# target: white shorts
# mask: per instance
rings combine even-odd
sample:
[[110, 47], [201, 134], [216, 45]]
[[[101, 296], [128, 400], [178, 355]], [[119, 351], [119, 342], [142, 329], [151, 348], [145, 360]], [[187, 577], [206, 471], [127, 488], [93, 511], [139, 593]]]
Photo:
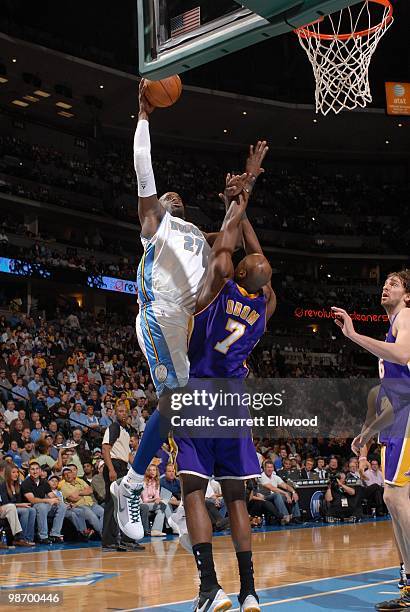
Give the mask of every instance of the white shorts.
[[141, 306], [136, 321], [136, 331], [139, 344], [148, 361], [152, 378], [158, 394], [162, 393], [165, 387], [172, 389], [184, 386], [188, 383], [190, 366], [188, 358], [188, 341], [193, 317], [176, 305], [154, 302], [149, 302]]

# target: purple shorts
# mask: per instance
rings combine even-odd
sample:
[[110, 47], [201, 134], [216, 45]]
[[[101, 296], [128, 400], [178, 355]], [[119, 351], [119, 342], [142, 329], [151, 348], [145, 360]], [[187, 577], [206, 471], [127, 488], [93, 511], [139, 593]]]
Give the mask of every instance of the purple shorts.
[[261, 470], [255, 448], [251, 437], [235, 438], [196, 438], [178, 437], [174, 436], [174, 440], [177, 446], [177, 453], [176, 460], [179, 474], [191, 474], [206, 478], [214, 477], [216, 480], [231, 479], [244, 480], [261, 476]]

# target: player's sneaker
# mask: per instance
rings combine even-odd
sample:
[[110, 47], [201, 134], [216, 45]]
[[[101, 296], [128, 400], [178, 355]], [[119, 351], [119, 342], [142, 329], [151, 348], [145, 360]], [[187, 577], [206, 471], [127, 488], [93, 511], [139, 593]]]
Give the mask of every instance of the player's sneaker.
[[401, 564], [400, 567], [400, 579], [397, 586], [398, 586], [399, 589], [405, 588], [403, 587], [407, 586], [407, 581], [406, 570], [404, 564]]
[[240, 612], [260, 612], [261, 610], [259, 603], [257, 599], [253, 594], [249, 594], [240, 606]]
[[401, 590], [401, 594], [400, 598], [392, 600], [388, 600], [375, 605], [375, 609], [379, 612], [403, 612], [403, 610], [410, 611], [410, 586], [406, 586]]
[[131, 539], [137, 541], [141, 540], [144, 536], [144, 530], [141, 519], [140, 508], [141, 495], [143, 488], [143, 483], [139, 483], [132, 487], [123, 478], [113, 482], [110, 487], [110, 491], [114, 502], [116, 520], [119, 527], [122, 532]]
[[192, 553], [192, 546], [187, 527], [186, 520], [184, 505], [180, 504], [176, 511], [168, 519], [168, 523], [171, 528], [179, 534], [179, 541], [181, 545], [187, 552]]
[[193, 608], [194, 612], [222, 612], [231, 608], [232, 607], [232, 603], [225, 593], [221, 588], [218, 587], [212, 591], [206, 593], [204, 592], [200, 592], [199, 597], [194, 601]]

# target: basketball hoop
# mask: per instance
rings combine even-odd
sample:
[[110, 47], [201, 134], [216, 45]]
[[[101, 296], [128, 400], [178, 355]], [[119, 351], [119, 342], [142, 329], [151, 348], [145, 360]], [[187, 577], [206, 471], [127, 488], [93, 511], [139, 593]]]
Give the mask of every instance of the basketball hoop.
[[306, 52], [313, 68], [316, 84], [315, 96], [316, 110], [324, 115], [331, 111], [337, 114], [344, 109], [351, 110], [359, 106], [364, 108], [372, 100], [368, 76], [369, 67], [372, 56], [381, 38], [393, 22], [393, 9], [389, 0], [364, 0], [360, 10], [354, 11], [355, 7], [348, 7], [295, 30], [301, 45]]

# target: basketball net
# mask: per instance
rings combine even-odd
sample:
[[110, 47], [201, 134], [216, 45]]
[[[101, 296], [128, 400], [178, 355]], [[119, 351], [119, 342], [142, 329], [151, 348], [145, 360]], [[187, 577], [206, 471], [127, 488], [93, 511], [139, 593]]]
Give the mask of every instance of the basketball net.
[[[331, 111], [337, 114], [344, 109], [351, 110], [359, 106], [364, 108], [372, 99], [370, 90], [368, 74], [371, 58], [381, 38], [393, 22], [392, 7], [389, 0], [365, 0], [355, 17], [351, 7], [343, 9], [338, 13], [324, 17], [317, 21], [295, 30], [301, 45], [306, 52], [312, 66], [316, 83], [315, 95], [316, 111], [325, 115]], [[378, 22], [374, 25], [375, 3], [380, 7]], [[383, 11], [382, 18], [379, 15]]]

